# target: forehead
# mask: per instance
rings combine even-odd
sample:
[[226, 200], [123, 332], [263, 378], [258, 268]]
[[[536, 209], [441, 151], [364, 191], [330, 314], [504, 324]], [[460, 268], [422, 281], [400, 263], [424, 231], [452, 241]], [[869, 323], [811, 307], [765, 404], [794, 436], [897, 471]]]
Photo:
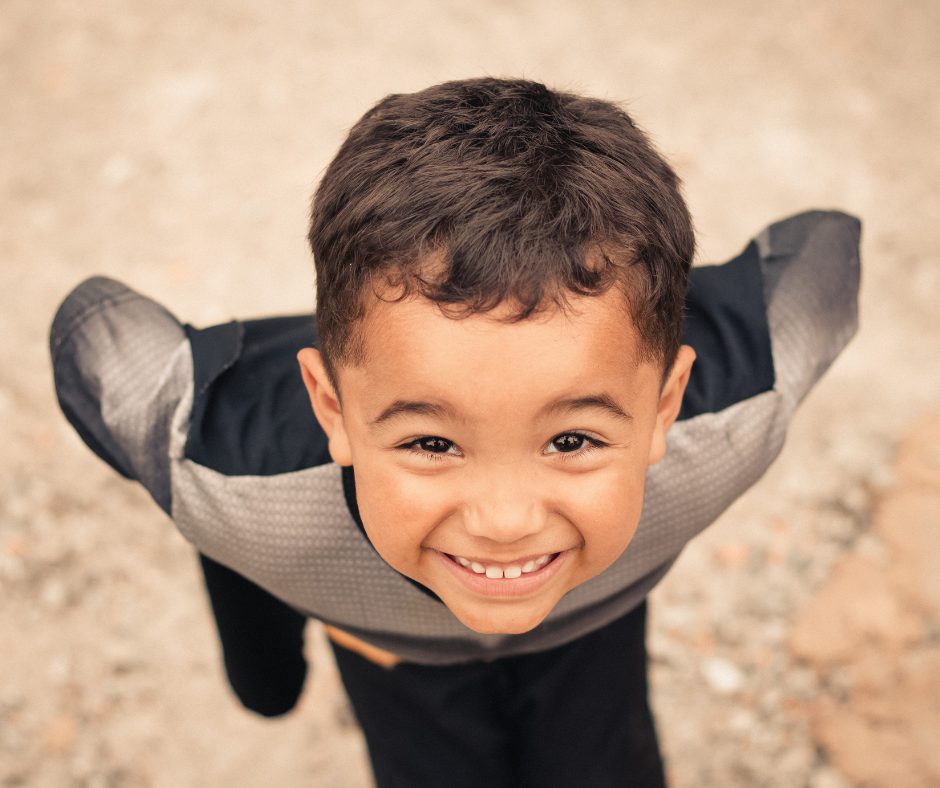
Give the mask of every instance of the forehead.
[[364, 409], [373, 410], [389, 399], [430, 399], [463, 404], [469, 410], [483, 406], [525, 409], [548, 397], [575, 396], [588, 390], [619, 389], [648, 378], [658, 385], [658, 371], [641, 357], [638, 337], [619, 291], [615, 288], [600, 296], [572, 297], [565, 309], [552, 307], [522, 321], [512, 321], [514, 314], [510, 304], [491, 311], [455, 318], [424, 297], [410, 297], [397, 302], [374, 301], [359, 328], [362, 353], [358, 362], [337, 370], [345, 400], [352, 394]]

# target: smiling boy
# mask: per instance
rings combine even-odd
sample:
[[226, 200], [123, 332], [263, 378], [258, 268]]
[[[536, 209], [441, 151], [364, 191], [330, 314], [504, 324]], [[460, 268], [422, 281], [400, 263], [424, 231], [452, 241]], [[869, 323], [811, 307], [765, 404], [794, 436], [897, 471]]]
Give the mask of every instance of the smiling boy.
[[601, 295], [573, 298], [564, 312], [557, 307], [523, 321], [509, 323], [510, 307], [455, 319], [423, 297], [388, 302], [375, 298], [361, 340], [366, 361], [340, 369], [335, 389], [317, 350], [303, 349], [299, 356], [317, 419], [327, 433], [333, 461], [356, 469], [358, 506], [369, 540], [390, 566], [435, 592], [462, 624], [480, 633], [524, 633], [538, 626], [567, 592], [605, 570], [627, 548], [639, 522], [647, 467], [663, 457], [666, 431], [677, 416], [695, 352], [682, 346], [663, 387], [661, 365], [644, 359], [618, 287]]
[[119, 283], [97, 277], [78, 287], [58, 311], [50, 340], [62, 410], [91, 447], [123, 475], [140, 480], [200, 553], [230, 682], [245, 706], [270, 716], [292, 709], [304, 683], [303, 628], [308, 616], [327, 623], [340, 671], [367, 740], [378, 786], [663, 786], [663, 771], [647, 701], [644, 600], [687, 542], [760, 477], [779, 451], [793, 410], [855, 331], [859, 222], [836, 212], [810, 212], [770, 226], [731, 263], [692, 271], [693, 231], [675, 174], [621, 108], [521, 80], [474, 79], [385, 98], [356, 124], [325, 174], [314, 201], [310, 235], [317, 271], [316, 334], [307, 315], [194, 329]]

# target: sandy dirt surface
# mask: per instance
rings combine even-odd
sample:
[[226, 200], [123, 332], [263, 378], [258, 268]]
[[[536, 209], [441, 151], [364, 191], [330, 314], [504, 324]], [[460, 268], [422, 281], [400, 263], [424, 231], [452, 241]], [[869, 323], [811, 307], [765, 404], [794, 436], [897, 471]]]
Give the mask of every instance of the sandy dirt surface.
[[525, 76], [630, 103], [631, 111], [678, 167], [698, 226], [701, 262], [730, 257], [764, 224], [809, 207], [840, 207], [864, 218], [861, 333], [802, 407], [780, 459], [759, 484], [688, 548], [652, 599], [653, 695], [673, 788], [772, 786], [782, 788], [916, 788], [940, 785], [938, 703], [940, 624], [938, 481], [940, 430], [928, 414], [940, 407], [940, 7], [936, 2], [711, 2], [404, 2], [101, 0], [1, 0], [0, 13], [0, 785], [36, 788], [244, 788], [263, 784], [355, 788], [371, 784], [362, 744], [316, 625], [309, 630], [314, 677], [294, 715], [264, 722], [240, 709], [227, 689], [192, 550], [139, 488], [118, 478], [82, 445], [61, 417], [52, 395], [45, 334], [59, 300], [82, 279], [98, 272], [121, 279], [195, 324], [311, 309], [312, 271], [304, 241], [307, 204], [320, 172], [355, 119], [380, 96], [480, 73]]

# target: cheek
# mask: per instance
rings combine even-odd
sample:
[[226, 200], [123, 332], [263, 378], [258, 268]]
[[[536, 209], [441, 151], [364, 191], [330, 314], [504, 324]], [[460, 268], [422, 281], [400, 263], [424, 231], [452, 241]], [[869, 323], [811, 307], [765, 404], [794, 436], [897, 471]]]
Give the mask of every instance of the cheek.
[[365, 463], [356, 466], [357, 500], [365, 529], [375, 548], [388, 563], [401, 571], [416, 563], [422, 542], [441, 519], [442, 503], [434, 499], [435, 487], [420, 477], [412, 477], [386, 468], [376, 467]]
[[572, 518], [584, 541], [584, 558], [592, 574], [603, 570], [617, 559], [634, 536], [642, 511], [646, 466], [638, 467], [619, 468], [608, 474], [600, 474], [585, 485], [578, 497], [580, 503], [576, 512], [572, 512]]

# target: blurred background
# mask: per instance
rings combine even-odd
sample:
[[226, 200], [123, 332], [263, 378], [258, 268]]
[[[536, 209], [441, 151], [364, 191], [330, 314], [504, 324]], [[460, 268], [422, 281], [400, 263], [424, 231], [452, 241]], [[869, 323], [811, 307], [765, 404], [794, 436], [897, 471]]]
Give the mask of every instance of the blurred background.
[[862, 330], [800, 411], [782, 456], [761, 483], [691, 545], [653, 597], [651, 646], [653, 697], [672, 787], [915, 788], [940, 785], [940, 418], [940, 236], [940, 5], [932, 0], [782, 0], [768, 5], [730, 0], [561, 0], [485, 2], [344, 0], [197, 0], [1, 0], [0, 25], [0, 786], [91, 788], [301, 786], [358, 788], [371, 785], [364, 749], [316, 624], [309, 628], [314, 673], [298, 711], [283, 720], [264, 721], [241, 710], [228, 690], [193, 551], [140, 489], [120, 479], [85, 448], [64, 421], [53, 399], [46, 336], [56, 306], [73, 286], [93, 273], [117, 277], [196, 325], [312, 309], [312, 267], [305, 242], [308, 198], [350, 125], [381, 96], [477, 74], [524, 77], [623, 102], [681, 174], [699, 234], [699, 263], [729, 258], [767, 223], [810, 207], [839, 207], [864, 219]]

